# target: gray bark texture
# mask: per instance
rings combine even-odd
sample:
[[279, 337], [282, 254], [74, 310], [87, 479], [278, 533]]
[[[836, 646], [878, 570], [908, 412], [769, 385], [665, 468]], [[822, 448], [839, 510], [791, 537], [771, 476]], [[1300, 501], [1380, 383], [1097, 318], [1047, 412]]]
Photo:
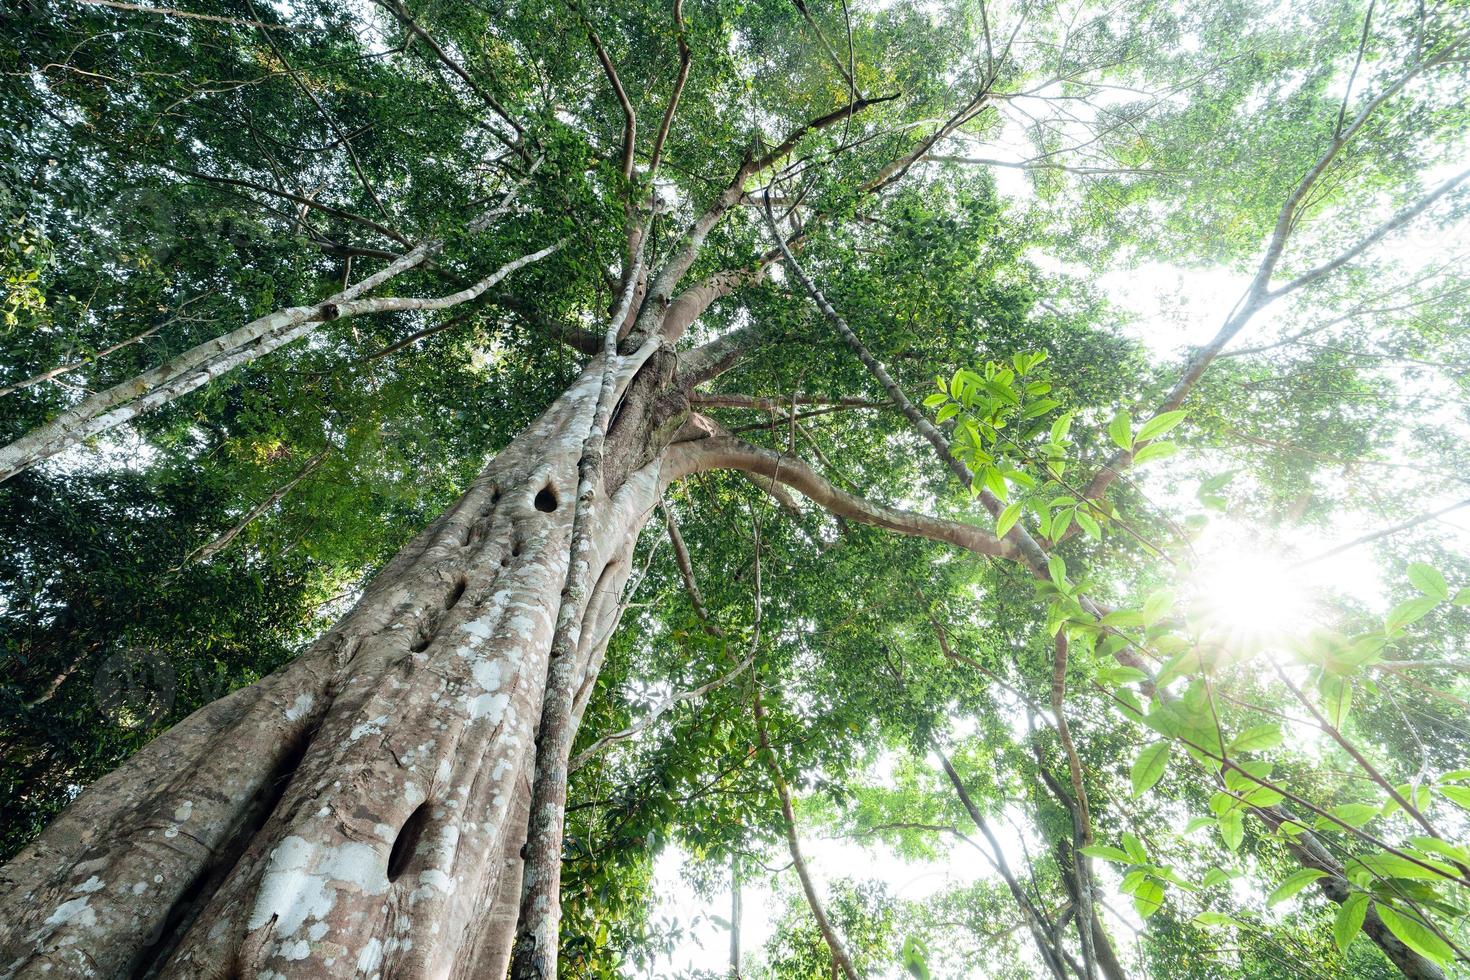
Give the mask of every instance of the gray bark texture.
[[[611, 634], [633, 544], [662, 491], [654, 439], [664, 430], [645, 419], [658, 399], [627, 396], [632, 369], [615, 379], [624, 411], [608, 438], [607, 482], [586, 522], [593, 588], [575, 597], [578, 609], [562, 611], [579, 462], [604, 378], [600, 356], [556, 402], [494, 459], [458, 501], [379, 572], [351, 613], [283, 670], [201, 709], [82, 794], [33, 844], [0, 871], [0, 978], [44, 977], [492, 977], [506, 974], [522, 888], [520, 852], [527, 835], [536, 737], [554, 628], [560, 612], [583, 623], [574, 657], [584, 675]], [[650, 372], [666, 386], [673, 373]]]

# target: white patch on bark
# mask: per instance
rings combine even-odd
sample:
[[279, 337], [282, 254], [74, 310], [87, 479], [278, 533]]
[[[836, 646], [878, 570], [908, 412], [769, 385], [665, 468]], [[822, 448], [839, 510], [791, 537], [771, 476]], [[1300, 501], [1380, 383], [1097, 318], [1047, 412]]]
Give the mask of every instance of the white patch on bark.
[[103, 888], [104, 884], [98, 877], [94, 875], [81, 884], [76, 886], [73, 891], [84, 893], [91, 893], [99, 890]]
[[498, 660], [481, 661], [474, 664], [472, 668], [472, 674], [475, 680], [485, 691], [490, 692], [498, 690], [501, 685], [502, 676], [501, 666]]
[[285, 717], [288, 722], [296, 722], [306, 715], [312, 708], [314, 704], [314, 696], [309, 693], [303, 693], [298, 695], [292, 705], [285, 710]]
[[193, 804], [191, 800], [185, 800], [174, 812], [174, 820], [179, 823], [186, 822], [190, 817], [192, 813]]
[[365, 894], [380, 894], [388, 888], [383, 862], [375, 849], [367, 844], [347, 842], [328, 848], [316, 846], [293, 834], [283, 839], [272, 852], [267, 869], [262, 877], [257, 900], [247, 925], [252, 930], [260, 928], [275, 918], [278, 935], [292, 937], [308, 919], [321, 920], [331, 912], [340, 883], [350, 884]]
[[286, 943], [281, 947], [279, 952], [283, 959], [290, 961], [307, 959], [311, 952], [311, 947], [309, 942], [305, 940], [299, 940], [293, 943]]
[[[462, 631], [471, 636], [480, 639], [488, 639], [491, 635], [495, 617], [493, 613], [474, 620], [465, 622], [460, 627]], [[495, 598], [499, 598], [499, 592]]]
[[370, 974], [378, 968], [382, 959], [382, 942], [378, 939], [373, 937], [363, 948], [360, 952], [357, 961], [357, 968], [361, 973]]
[[509, 702], [508, 694], [482, 694], [470, 700], [468, 714], [471, 721], [484, 717], [488, 717], [492, 725], [498, 725], [504, 717], [505, 709]]
[[349, 741], [354, 742], [369, 734], [379, 734], [383, 731], [382, 726], [387, 720], [387, 716], [379, 716], [366, 722], [362, 722], [354, 726], [349, 733]]
[[83, 897], [67, 901], [56, 908], [44, 924], [49, 926], [69, 924], [75, 922], [78, 926], [89, 927], [96, 925], [96, 916], [94, 911], [88, 907], [89, 898]]

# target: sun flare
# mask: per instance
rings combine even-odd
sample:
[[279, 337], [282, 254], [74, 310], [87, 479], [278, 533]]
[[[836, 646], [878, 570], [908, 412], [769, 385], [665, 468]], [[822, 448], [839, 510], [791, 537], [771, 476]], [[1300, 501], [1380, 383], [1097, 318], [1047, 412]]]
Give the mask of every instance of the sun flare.
[[1310, 598], [1300, 575], [1285, 562], [1268, 555], [1242, 553], [1222, 557], [1205, 564], [1195, 576], [1196, 601], [1195, 609], [1205, 627], [1240, 643], [1268, 646], [1305, 634], [1311, 624]]

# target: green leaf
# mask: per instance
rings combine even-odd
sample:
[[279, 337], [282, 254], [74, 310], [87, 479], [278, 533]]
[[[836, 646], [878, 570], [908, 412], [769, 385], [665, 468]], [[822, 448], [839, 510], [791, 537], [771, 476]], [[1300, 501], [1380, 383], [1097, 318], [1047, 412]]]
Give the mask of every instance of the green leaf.
[[1222, 841], [1232, 851], [1237, 850], [1243, 841], [1244, 830], [1243, 825], [1243, 816], [1240, 810], [1236, 809], [1227, 811], [1219, 816], [1218, 823]]
[[1247, 924], [1236, 918], [1227, 914], [1211, 911], [1203, 911], [1194, 918], [1193, 922], [1200, 925], [1211, 926], [1228, 926], [1248, 928]]
[[1417, 917], [1400, 913], [1380, 902], [1377, 906], [1379, 916], [1392, 933], [1413, 950], [1441, 965], [1447, 964], [1453, 956], [1453, 949], [1441, 939]]
[[1369, 882], [1379, 878], [1396, 878], [1414, 880], [1436, 880], [1452, 879], [1458, 876], [1452, 867], [1425, 858], [1422, 862], [1409, 860], [1396, 854], [1377, 853], [1352, 858], [1345, 866], [1346, 873], [1351, 877]]
[[1162, 906], [1165, 892], [1162, 885], [1156, 881], [1150, 880], [1142, 883], [1133, 894], [1133, 904], [1140, 917], [1146, 920], [1159, 910]]
[[986, 485], [996, 497], [1002, 500], [1006, 500], [1009, 494], [1009, 489], [1004, 477], [998, 468], [988, 465], [984, 470], [984, 480]]
[[1048, 570], [1051, 579], [1058, 589], [1065, 589], [1066, 581], [1066, 565], [1064, 559], [1060, 556], [1054, 555], [1048, 558]]
[[1131, 450], [1134, 444], [1131, 426], [1131, 417], [1127, 411], [1119, 411], [1108, 424], [1107, 431], [1113, 442], [1120, 448], [1126, 451]]
[[1211, 867], [1204, 876], [1201, 883], [1201, 888], [1206, 889], [1213, 888], [1230, 880], [1231, 876], [1229, 873], [1217, 867]]
[[1074, 412], [1066, 412], [1053, 421], [1050, 430], [1050, 441], [1059, 444], [1065, 443], [1073, 417]]
[[1441, 601], [1449, 598], [1450, 594], [1448, 586], [1442, 574], [1434, 567], [1425, 563], [1413, 563], [1408, 566], [1407, 573], [1410, 582], [1422, 593], [1426, 596]]
[[1202, 495], [1211, 495], [1216, 494], [1232, 481], [1239, 471], [1231, 470], [1202, 481], [1198, 493]]
[[1117, 863], [1128, 864], [1133, 863], [1132, 858], [1125, 852], [1113, 846], [1095, 844], [1078, 848], [1079, 852], [1085, 855]]
[[926, 397], [923, 401], [924, 406], [931, 409], [943, 404], [948, 401], [947, 395], [940, 393], [935, 393]]
[[1117, 686], [1144, 680], [1148, 677], [1147, 673], [1137, 668], [1120, 665], [1107, 665], [1099, 669], [1096, 676], [1099, 682], [1112, 686]]
[[1451, 785], [1441, 785], [1436, 787], [1436, 792], [1448, 799], [1463, 809], [1470, 810], [1470, 787]]
[[1188, 414], [1182, 410], [1176, 410], [1158, 415], [1146, 422], [1139, 431], [1137, 437], [1138, 441], [1146, 441], [1165, 434], [1181, 422]]
[[1369, 898], [1366, 893], [1357, 892], [1350, 895], [1339, 908], [1334, 921], [1333, 930], [1334, 940], [1339, 949], [1345, 952], [1359, 933], [1366, 914]]
[[1415, 622], [1430, 612], [1439, 604], [1440, 600], [1430, 597], [1425, 597], [1406, 601], [1394, 607], [1385, 619], [1385, 633], [1391, 635], [1399, 632], [1402, 628]]
[[1470, 587], [1465, 587], [1456, 592], [1451, 601], [1454, 605], [1470, 605]]
[[1062, 402], [1050, 398], [1046, 398], [1035, 402], [1026, 408], [1022, 415], [1022, 419], [1029, 419], [1038, 417], [1047, 413], [1060, 406]]
[[1346, 678], [1325, 673], [1319, 681], [1318, 688], [1323, 700], [1323, 704], [1328, 721], [1337, 728], [1342, 728], [1351, 708], [1353, 693], [1353, 682]]
[[1074, 518], [1087, 534], [1097, 540], [1101, 540], [1102, 536], [1101, 528], [1095, 519], [1083, 510], [1079, 509], [1074, 512]]
[[1410, 842], [1422, 852], [1437, 854], [1459, 864], [1470, 865], [1470, 848], [1453, 845], [1436, 838], [1419, 836], [1410, 838]]
[[939, 411], [936, 416], [936, 423], [942, 423], [958, 414], [961, 410], [961, 406], [955, 403], [951, 402], [944, 405]]
[[1178, 654], [1167, 662], [1155, 680], [1156, 686], [1163, 687], [1175, 679], [1200, 669], [1200, 663], [1197, 651], [1191, 647]]
[[1022, 502], [1018, 500], [1008, 505], [1001, 513], [997, 520], [995, 529], [997, 536], [1004, 537], [1017, 522], [1021, 515], [1022, 509]]
[[1158, 441], [1149, 443], [1137, 452], [1133, 458], [1133, 464], [1139, 465], [1154, 459], [1165, 458], [1176, 453], [1179, 447], [1175, 443], [1167, 441]]
[[1257, 751], [1276, 747], [1282, 743], [1283, 737], [1279, 723], [1269, 723], [1251, 727], [1241, 732], [1228, 744], [1229, 752], [1240, 752]]
[[1268, 895], [1266, 902], [1268, 907], [1273, 907], [1286, 899], [1290, 898], [1315, 881], [1327, 876], [1325, 871], [1309, 868], [1304, 868], [1292, 873]]
[[909, 974], [919, 980], [930, 980], [931, 975], [927, 966], [927, 949], [921, 939], [913, 936], [907, 936], [904, 941], [901, 952], [904, 967]]
[[1332, 808], [1330, 812], [1336, 817], [1354, 828], [1360, 828], [1368, 823], [1379, 814], [1379, 807], [1365, 804], [1344, 804]]
[[1175, 595], [1173, 591], [1168, 589], [1161, 589], [1149, 595], [1142, 606], [1142, 615], [1145, 623], [1151, 625], [1163, 617], [1172, 607], [1175, 600]]
[[1121, 838], [1124, 848], [1135, 863], [1143, 864], [1147, 863], [1147, 852], [1137, 837], [1131, 833], [1125, 832]]
[[1065, 508], [1060, 510], [1055, 514], [1053, 522], [1053, 536], [1058, 539], [1065, 534], [1072, 521], [1075, 512], [1075, 508]]
[[1252, 806], [1260, 808], [1273, 806], [1283, 801], [1286, 797], [1281, 792], [1269, 786], [1263, 786], [1258, 785], [1241, 794], [1242, 801]]
[[1159, 740], [1146, 747], [1141, 751], [1133, 764], [1131, 772], [1132, 796], [1136, 798], [1140, 796], [1157, 783], [1167, 770], [1171, 746], [1169, 741]]

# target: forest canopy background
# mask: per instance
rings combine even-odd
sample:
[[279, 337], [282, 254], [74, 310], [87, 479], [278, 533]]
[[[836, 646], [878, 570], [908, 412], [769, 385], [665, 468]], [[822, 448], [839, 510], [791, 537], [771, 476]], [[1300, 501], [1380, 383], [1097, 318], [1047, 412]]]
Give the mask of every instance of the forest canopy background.
[[[301, 661], [477, 480], [606, 363], [627, 371], [588, 446], [551, 509], [584, 516], [650, 464], [680, 473], [635, 520], [607, 626], [582, 664], [551, 854], [560, 868], [559, 968], [569, 975], [829, 976], [1458, 976], [1470, 971], [1469, 479], [1470, 11], [1463, 3], [832, 2], [785, 0], [203, 3], [180, 8], [78, 0], [13, 6], [0, 32], [0, 222], [0, 754], [0, 857], [16, 857], [85, 788], [200, 708]], [[942, 882], [898, 895], [866, 861], [897, 881], [908, 864]], [[682, 893], [695, 921], [654, 904], [676, 868]], [[169, 943], [115, 954], [163, 970]]]

